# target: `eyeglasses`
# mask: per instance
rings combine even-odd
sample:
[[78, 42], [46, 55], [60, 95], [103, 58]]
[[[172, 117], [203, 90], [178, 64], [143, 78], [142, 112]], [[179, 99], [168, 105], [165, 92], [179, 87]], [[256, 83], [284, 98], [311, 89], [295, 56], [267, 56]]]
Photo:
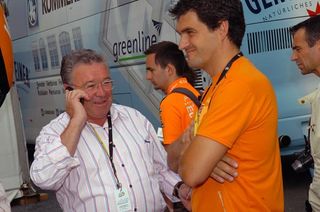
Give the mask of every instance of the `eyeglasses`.
[[92, 81], [88, 82], [81, 86], [76, 86], [75, 84], [75, 86], [80, 88], [84, 90], [89, 93], [92, 93], [97, 91], [99, 87], [100, 83], [102, 87], [102, 88], [107, 91], [112, 90], [112, 86], [113, 80], [109, 79], [105, 79], [105, 80], [98, 82]]

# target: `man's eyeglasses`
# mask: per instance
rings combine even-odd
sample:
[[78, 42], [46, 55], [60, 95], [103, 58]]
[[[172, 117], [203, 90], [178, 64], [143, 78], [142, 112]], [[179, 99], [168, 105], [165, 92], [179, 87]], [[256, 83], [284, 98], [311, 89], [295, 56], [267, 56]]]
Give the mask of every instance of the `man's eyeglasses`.
[[105, 90], [112, 90], [112, 84], [113, 80], [109, 79], [105, 79], [105, 80], [98, 82], [92, 81], [88, 82], [81, 86], [77, 86], [75, 85], [73, 86], [78, 87], [84, 90], [89, 93], [96, 92], [98, 90], [100, 83], [102, 87]]

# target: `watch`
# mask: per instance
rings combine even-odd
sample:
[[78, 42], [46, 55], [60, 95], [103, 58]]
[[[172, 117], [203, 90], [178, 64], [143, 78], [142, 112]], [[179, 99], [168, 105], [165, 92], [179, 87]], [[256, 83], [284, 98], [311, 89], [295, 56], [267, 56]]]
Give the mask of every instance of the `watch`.
[[180, 200], [179, 195], [179, 190], [182, 184], [184, 184], [183, 181], [179, 181], [174, 187], [173, 192], [173, 196], [179, 198]]

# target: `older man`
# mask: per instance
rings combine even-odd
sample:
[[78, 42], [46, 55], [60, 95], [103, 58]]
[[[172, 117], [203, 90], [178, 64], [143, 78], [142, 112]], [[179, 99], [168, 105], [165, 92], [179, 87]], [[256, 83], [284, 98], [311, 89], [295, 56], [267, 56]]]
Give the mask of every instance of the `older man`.
[[161, 144], [158, 140], [154, 129], [149, 121], [140, 113], [136, 110], [125, 106], [117, 105], [112, 103], [112, 80], [107, 65], [101, 56], [92, 50], [80, 50], [64, 56], [61, 67], [61, 76], [66, 90], [66, 111], [43, 128], [36, 141], [35, 159], [32, 164], [30, 172], [33, 182], [41, 188], [55, 190], [57, 195], [57, 200], [64, 211], [155, 211], [164, 211], [165, 204], [161, 191], [173, 201], [178, 201], [173, 195], [174, 186], [180, 180], [178, 176], [169, 170], [166, 164], [166, 154]]

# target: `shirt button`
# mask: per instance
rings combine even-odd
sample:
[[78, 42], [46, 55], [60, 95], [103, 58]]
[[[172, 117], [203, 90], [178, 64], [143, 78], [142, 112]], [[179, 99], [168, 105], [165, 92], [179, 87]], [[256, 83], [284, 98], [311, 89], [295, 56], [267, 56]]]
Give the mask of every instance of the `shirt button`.
[[125, 167], [124, 163], [123, 165], [122, 163], [122, 167]]
[[134, 211], [137, 211], [137, 208], [134, 208]]
[[132, 185], [130, 183], [129, 187], [132, 188]]

